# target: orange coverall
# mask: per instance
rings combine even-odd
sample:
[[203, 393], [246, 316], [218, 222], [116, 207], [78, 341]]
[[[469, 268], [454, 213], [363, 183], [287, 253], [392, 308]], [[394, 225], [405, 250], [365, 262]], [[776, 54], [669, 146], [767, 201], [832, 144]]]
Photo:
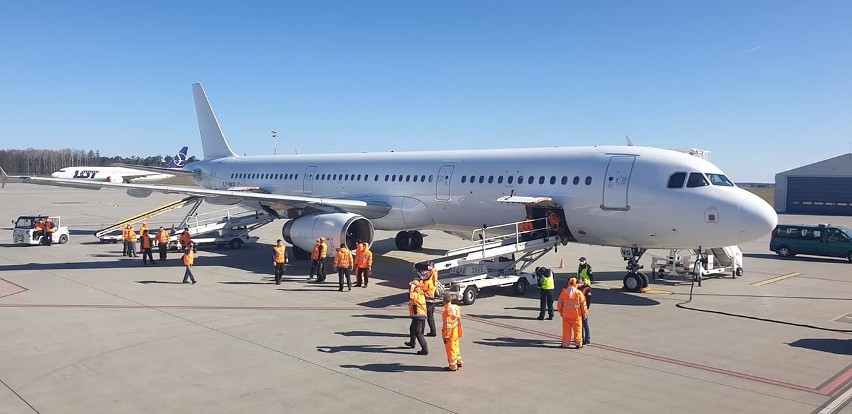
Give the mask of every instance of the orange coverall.
[[582, 292], [575, 287], [570, 286], [563, 289], [559, 297], [557, 304], [557, 310], [563, 318], [562, 340], [561, 347], [567, 347], [571, 342], [572, 332], [574, 341], [578, 348], [582, 348], [582, 319], [586, 317], [588, 313], [585, 303], [585, 298]]
[[442, 315], [443, 327], [442, 331], [449, 368], [453, 372], [463, 365], [463, 362], [460, 354], [459, 339], [463, 337], [463, 330], [461, 322], [461, 315], [460, 306], [450, 303], [446, 304]]

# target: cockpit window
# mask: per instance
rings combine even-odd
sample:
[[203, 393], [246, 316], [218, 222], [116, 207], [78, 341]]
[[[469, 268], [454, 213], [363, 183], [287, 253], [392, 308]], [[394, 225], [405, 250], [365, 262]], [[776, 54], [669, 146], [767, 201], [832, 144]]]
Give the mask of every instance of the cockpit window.
[[733, 182], [728, 179], [725, 175], [719, 174], [707, 174], [707, 178], [708, 177], [712, 185], [721, 186], [735, 186]]
[[707, 180], [703, 174], [694, 172], [690, 174], [687, 183], [687, 188], [693, 188], [705, 186], [708, 186], [709, 184]]
[[667, 187], [670, 188], [683, 188], [684, 183], [686, 180], [686, 172], [676, 172], [670, 176]]

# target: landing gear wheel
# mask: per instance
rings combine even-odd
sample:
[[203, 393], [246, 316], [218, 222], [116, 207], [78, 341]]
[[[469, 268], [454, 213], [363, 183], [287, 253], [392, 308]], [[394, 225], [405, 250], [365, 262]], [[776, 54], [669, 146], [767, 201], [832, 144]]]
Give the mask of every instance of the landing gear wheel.
[[513, 284], [513, 291], [515, 295], [522, 296], [526, 293], [528, 285], [528, 283], [526, 279], [521, 279], [519, 280]]
[[421, 250], [423, 245], [423, 236], [421, 232], [417, 231], [409, 231], [410, 239], [410, 250], [415, 250], [413, 251]]
[[68, 239], [68, 236], [64, 234], [60, 236], [58, 242], [59, 244], [63, 244], [67, 243]]
[[294, 257], [298, 260], [309, 260], [311, 255], [311, 252], [305, 250], [295, 246], [293, 246]]
[[396, 234], [395, 240], [396, 248], [399, 250], [406, 251], [410, 250], [411, 244], [411, 237], [410, 232], [406, 231], [401, 231]]
[[629, 273], [624, 277], [623, 284], [623, 289], [630, 292], [640, 292], [643, 283], [641, 278], [635, 273]]
[[475, 286], [468, 286], [464, 291], [462, 295], [462, 303], [466, 305], [470, 305], [474, 303], [476, 299], [477, 295], [477, 290]]
[[642, 287], [640, 288], [647, 288], [649, 285], [649, 278], [645, 275], [642, 273], [638, 273], [637, 275], [639, 276], [642, 282]]
[[238, 249], [242, 247], [243, 243], [241, 239], [237, 238], [230, 240], [229, 245], [231, 249]]

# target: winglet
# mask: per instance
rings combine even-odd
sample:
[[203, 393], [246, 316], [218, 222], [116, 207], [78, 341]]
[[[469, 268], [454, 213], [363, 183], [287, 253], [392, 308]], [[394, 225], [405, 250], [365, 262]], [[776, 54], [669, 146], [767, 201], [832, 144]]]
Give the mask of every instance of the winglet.
[[202, 147], [205, 159], [212, 159], [237, 156], [229, 146], [226, 140], [201, 83], [195, 83], [192, 86], [195, 105], [200, 134], [202, 142]]

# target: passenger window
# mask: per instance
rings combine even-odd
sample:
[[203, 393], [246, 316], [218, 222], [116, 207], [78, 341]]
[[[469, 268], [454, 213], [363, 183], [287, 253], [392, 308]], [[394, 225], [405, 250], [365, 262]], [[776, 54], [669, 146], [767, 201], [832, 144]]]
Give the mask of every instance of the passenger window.
[[555, 176], [551, 176], [550, 180], [550, 184], [553, 185], [556, 183], [556, 178]]
[[508, 184], [512, 184], [513, 182], [514, 176], [508, 176], [507, 182]]
[[484, 182], [484, 178], [486, 177], [483, 176], [479, 176], [478, 182], [481, 184]]
[[489, 184], [492, 184], [494, 180], [494, 176], [492, 175], [493, 176], [489, 176], [488, 181]]
[[498, 176], [497, 180], [498, 184], [502, 184], [503, 180], [503, 176]]
[[385, 182], [389, 181], [389, 178], [390, 176], [386, 174], [384, 180], [385, 181], [387, 181]]
[[670, 176], [668, 181], [667, 188], [683, 188], [684, 183], [686, 179], [686, 172], [676, 172]]
[[517, 180], [517, 184], [523, 184], [523, 176], [519, 176]]
[[475, 176], [471, 175], [469, 179], [470, 183], [474, 183], [475, 181]]
[[568, 181], [568, 177], [566, 176], [562, 176], [561, 180], [561, 184], [564, 185], [566, 185]]
[[544, 176], [540, 176], [539, 179], [539, 183], [540, 185], [544, 184], [545, 180], [545, 177]]
[[294, 179], [297, 180], [298, 180], [298, 174], [295, 174]]
[[425, 182], [426, 175], [425, 177], [425, 175], [421, 175], [421, 179], [420, 180], [421, 182]]
[[391, 177], [391, 181], [394, 182], [396, 181], [396, 175], [392, 175]]
[[416, 182], [418, 181], [418, 176], [416, 175], [413, 176], [413, 181]]
[[535, 177], [531, 176], [529, 177], [528, 178], [527, 183], [529, 184], [533, 184]]
[[695, 188], [699, 187], [708, 186], [709, 184], [705, 177], [700, 173], [696, 173], [692, 172], [694, 173], [690, 173], [687, 183], [687, 188]]
[[406, 182], [410, 182], [411, 177], [410, 175], [406, 175]]
[[467, 176], [466, 178], [466, 176], [462, 176], [461, 179], [461, 183], [466, 183]]
[[573, 183], [574, 185], [578, 185], [580, 181], [580, 180], [579, 176], [575, 176], [573, 179]]
[[433, 175], [429, 175], [429, 180], [427, 180], [431, 183], [433, 180]]
[[592, 178], [591, 176], [587, 176], [585, 179], [585, 185], [590, 185], [592, 182]]
[[379, 176], [377, 173], [374, 178], [374, 181], [378, 181], [379, 180]]

